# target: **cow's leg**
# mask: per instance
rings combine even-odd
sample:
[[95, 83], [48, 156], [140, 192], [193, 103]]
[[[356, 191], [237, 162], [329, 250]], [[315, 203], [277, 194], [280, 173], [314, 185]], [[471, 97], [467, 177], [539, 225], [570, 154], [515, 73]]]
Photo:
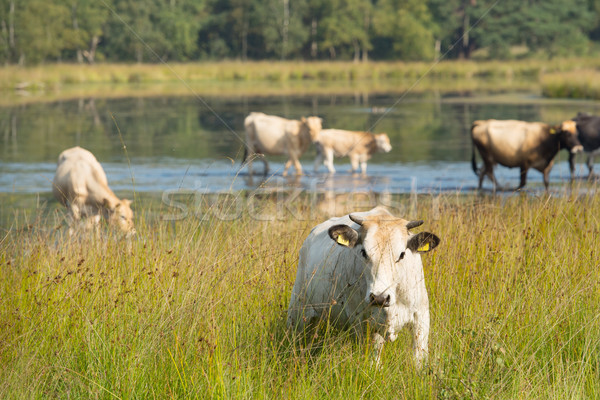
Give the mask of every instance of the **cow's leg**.
[[364, 157], [361, 157], [360, 162], [361, 173], [364, 175], [366, 175], [367, 165], [367, 160], [366, 156], [362, 156]]
[[421, 367], [428, 355], [428, 340], [430, 325], [430, 318], [429, 309], [425, 307], [421, 310], [415, 313], [413, 327], [413, 349], [415, 360], [417, 367]]
[[594, 176], [593, 168], [594, 166], [594, 157], [593, 153], [588, 155], [587, 163], [589, 174], [589, 178], [593, 178]]
[[[523, 188], [526, 184], [527, 168], [522, 166], [520, 169], [520, 183], [518, 188], [516, 189], [520, 189]], [[547, 176], [547, 175], [546, 171], [550, 171], [548, 167], [544, 172], [544, 183], [546, 187], [546, 191], [548, 189]]]
[[290, 157], [286, 163], [284, 167], [283, 176], [287, 176], [288, 172], [288, 170], [291, 166], [292, 164], [292, 160]]
[[354, 155], [350, 155], [351, 166], [352, 168], [352, 172], [354, 172], [358, 171], [359, 165], [359, 161], [358, 156]]
[[569, 161], [570, 175], [570, 179], [572, 182], [575, 178], [575, 154], [574, 154], [570, 152], [569, 155]]
[[543, 179], [545, 187], [545, 190], [548, 191], [549, 187], [549, 174], [552, 167], [552, 163], [546, 167], [543, 172]]
[[335, 173], [334, 162], [333, 164], [334, 154], [333, 149], [329, 148], [325, 150], [325, 155], [326, 159], [325, 162], [328, 169], [329, 173]]
[[478, 190], [481, 190], [483, 181], [487, 173], [485, 165], [484, 165], [479, 172], [479, 177]]
[[290, 155], [290, 161], [293, 162], [296, 172], [297, 175], [301, 175], [303, 174], [302, 167], [299, 161], [299, 154], [296, 154], [296, 152], [291, 152]]
[[268, 174], [269, 170], [269, 165], [267, 160], [264, 154], [261, 154], [261, 161], [263, 162], [264, 166], [264, 170], [263, 175], [266, 176]]
[[315, 173], [317, 173], [319, 168], [323, 163], [325, 159], [324, 151], [323, 146], [319, 143], [315, 143], [315, 145], [317, 149], [317, 154], [315, 159], [314, 168]]

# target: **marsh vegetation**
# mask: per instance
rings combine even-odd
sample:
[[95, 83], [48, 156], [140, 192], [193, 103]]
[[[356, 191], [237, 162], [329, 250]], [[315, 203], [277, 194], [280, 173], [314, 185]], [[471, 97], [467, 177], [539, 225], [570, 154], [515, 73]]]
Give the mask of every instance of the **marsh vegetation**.
[[[426, 220], [425, 228], [439, 235], [443, 243], [423, 260], [432, 313], [429, 363], [421, 372], [412, 365], [408, 333], [384, 349], [381, 368], [375, 369], [370, 362], [368, 341], [358, 341], [347, 333], [326, 329], [314, 337], [294, 337], [285, 328], [286, 311], [296, 269], [298, 250], [311, 228], [323, 218], [304, 197], [289, 208], [311, 218], [296, 219], [291, 212], [274, 221], [258, 221], [245, 214], [233, 221], [189, 217], [175, 222], [161, 219], [172, 211], [156, 199], [139, 197], [135, 205], [138, 236], [129, 243], [103, 229], [99, 236], [69, 237], [63, 220], [64, 212], [54, 201], [24, 204], [18, 212], [2, 208], [4, 225], [0, 247], [0, 396], [19, 398], [133, 398], [162, 397], [260, 398], [539, 398], [598, 397], [600, 348], [598, 239], [600, 235], [600, 220], [590, 210], [600, 207], [598, 196], [530, 197], [442, 196], [419, 196], [417, 203], [398, 197], [396, 213]], [[277, 204], [265, 198], [260, 211], [270, 213]]]

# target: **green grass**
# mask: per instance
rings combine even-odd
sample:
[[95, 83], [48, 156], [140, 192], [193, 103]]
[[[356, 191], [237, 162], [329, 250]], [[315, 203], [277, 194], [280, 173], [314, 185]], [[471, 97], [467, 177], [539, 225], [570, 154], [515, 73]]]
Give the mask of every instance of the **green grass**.
[[587, 99], [597, 100], [600, 99], [600, 72], [596, 66], [596, 69], [585, 69], [576, 71], [572, 71], [564, 73], [554, 73], [544, 76], [541, 81], [542, 87], [542, 92], [545, 97], [556, 98]]
[[[298, 250], [312, 227], [326, 217], [309, 212], [309, 201], [303, 197], [289, 207], [310, 218], [299, 220], [284, 211], [276, 221], [255, 221], [245, 212], [234, 221], [209, 220], [202, 222], [193, 216], [174, 222], [161, 218], [175, 212], [156, 199], [138, 198], [135, 205], [137, 238], [128, 244], [103, 228], [100, 235], [70, 240], [60, 207], [46, 196], [23, 205], [13, 194], [10, 204], [1, 209], [4, 228], [0, 240], [0, 398], [311, 398], [552, 399], [600, 397], [600, 275], [598, 252], [600, 229], [598, 196], [533, 197], [421, 196], [414, 205], [405, 197], [397, 201], [406, 210], [417, 208], [413, 215], [402, 216], [427, 220], [423, 228], [440, 236], [442, 244], [423, 258], [432, 316], [429, 365], [421, 372], [412, 365], [408, 332], [384, 348], [381, 369], [371, 366], [368, 341], [361, 341], [344, 332], [322, 331], [317, 338], [292, 337], [285, 329], [286, 308], [295, 276]], [[259, 210], [273, 212], [275, 205], [265, 198]]]
[[92, 96], [101, 97], [175, 95], [242, 95], [307, 94], [372, 92], [403, 92], [409, 89], [416, 92], [436, 90], [444, 92], [499, 91], [515, 90], [542, 91], [550, 97], [562, 96], [564, 91], [549, 89], [557, 79], [568, 83], [574, 75], [581, 82], [590, 82], [586, 77], [580, 75], [579, 70], [594, 71], [600, 68], [600, 60], [593, 58], [580, 59], [520, 60], [501, 62], [482, 61], [402, 62], [373, 62], [363, 63], [341, 62], [248, 62], [230, 61], [180, 64], [99, 64], [95, 65], [53, 64], [31, 67], [5, 66], [0, 68], [0, 105], [18, 104], [37, 101], [53, 101]]

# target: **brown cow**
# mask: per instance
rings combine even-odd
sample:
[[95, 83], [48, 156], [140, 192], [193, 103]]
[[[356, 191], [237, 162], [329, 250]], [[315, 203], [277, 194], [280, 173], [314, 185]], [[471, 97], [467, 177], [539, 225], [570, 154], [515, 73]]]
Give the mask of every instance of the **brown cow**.
[[387, 133], [376, 134], [336, 129], [325, 129], [320, 132], [315, 143], [318, 152], [315, 162], [315, 173], [324, 161], [330, 173], [335, 173], [335, 169], [333, 165], [333, 159], [334, 155], [338, 157], [349, 156], [351, 163], [353, 172], [358, 170], [359, 163], [363, 174], [366, 174], [367, 162], [375, 152], [389, 152], [392, 147]]
[[[248, 157], [255, 153], [275, 155], [287, 155], [289, 158], [285, 165], [283, 175], [286, 176], [289, 168], [293, 162], [298, 175], [303, 174], [299, 159], [316, 137], [322, 127], [322, 119], [318, 117], [301, 118], [301, 120], [292, 120], [257, 112], [252, 112], [245, 119], [244, 123], [246, 134], [246, 141], [247, 147], [244, 156], [244, 162], [248, 161], [248, 167], [250, 175], [252, 174], [252, 162]], [[265, 176], [269, 170], [268, 162], [262, 157], [265, 168], [264, 172]]]
[[[534, 168], [543, 173], [544, 184], [547, 191], [549, 184], [549, 173], [552, 167], [554, 158], [560, 149], [568, 149], [571, 153], [575, 153], [583, 149], [577, 138], [577, 133], [574, 121], [565, 121], [561, 124], [553, 127], [547, 124], [539, 122], [528, 122], [513, 120], [492, 120], [478, 120], [473, 123], [471, 130], [473, 144], [472, 157], [472, 163], [473, 171], [479, 175], [479, 190], [482, 186], [483, 179], [486, 175], [493, 181], [495, 191], [497, 183], [492, 169], [497, 163], [510, 168], [520, 167], [520, 182], [519, 189], [525, 186], [528, 168]], [[478, 171], [475, 158], [475, 146], [483, 159], [483, 167]]]
[[[133, 213], [130, 207], [131, 201], [126, 199], [119, 199], [108, 186], [106, 175], [102, 167], [91, 152], [77, 146], [62, 152], [59, 156], [57, 170], [53, 182], [53, 194], [69, 211], [72, 223], [84, 218], [88, 220], [88, 224], [95, 224], [99, 222], [101, 215], [113, 225], [130, 234], [134, 234]], [[69, 231], [73, 233], [73, 226]]]

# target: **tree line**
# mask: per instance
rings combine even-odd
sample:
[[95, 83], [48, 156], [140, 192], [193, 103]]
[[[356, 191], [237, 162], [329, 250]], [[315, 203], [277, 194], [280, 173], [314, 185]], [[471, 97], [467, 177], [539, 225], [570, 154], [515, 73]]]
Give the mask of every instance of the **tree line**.
[[6, 64], [29, 65], [46, 62], [178, 62], [227, 59], [252, 60], [431, 60], [438, 58], [469, 58], [508, 59], [516, 57], [544, 57], [581, 56], [596, 54], [600, 37], [600, 0], [286, 0], [0, 0], [0, 61]]

